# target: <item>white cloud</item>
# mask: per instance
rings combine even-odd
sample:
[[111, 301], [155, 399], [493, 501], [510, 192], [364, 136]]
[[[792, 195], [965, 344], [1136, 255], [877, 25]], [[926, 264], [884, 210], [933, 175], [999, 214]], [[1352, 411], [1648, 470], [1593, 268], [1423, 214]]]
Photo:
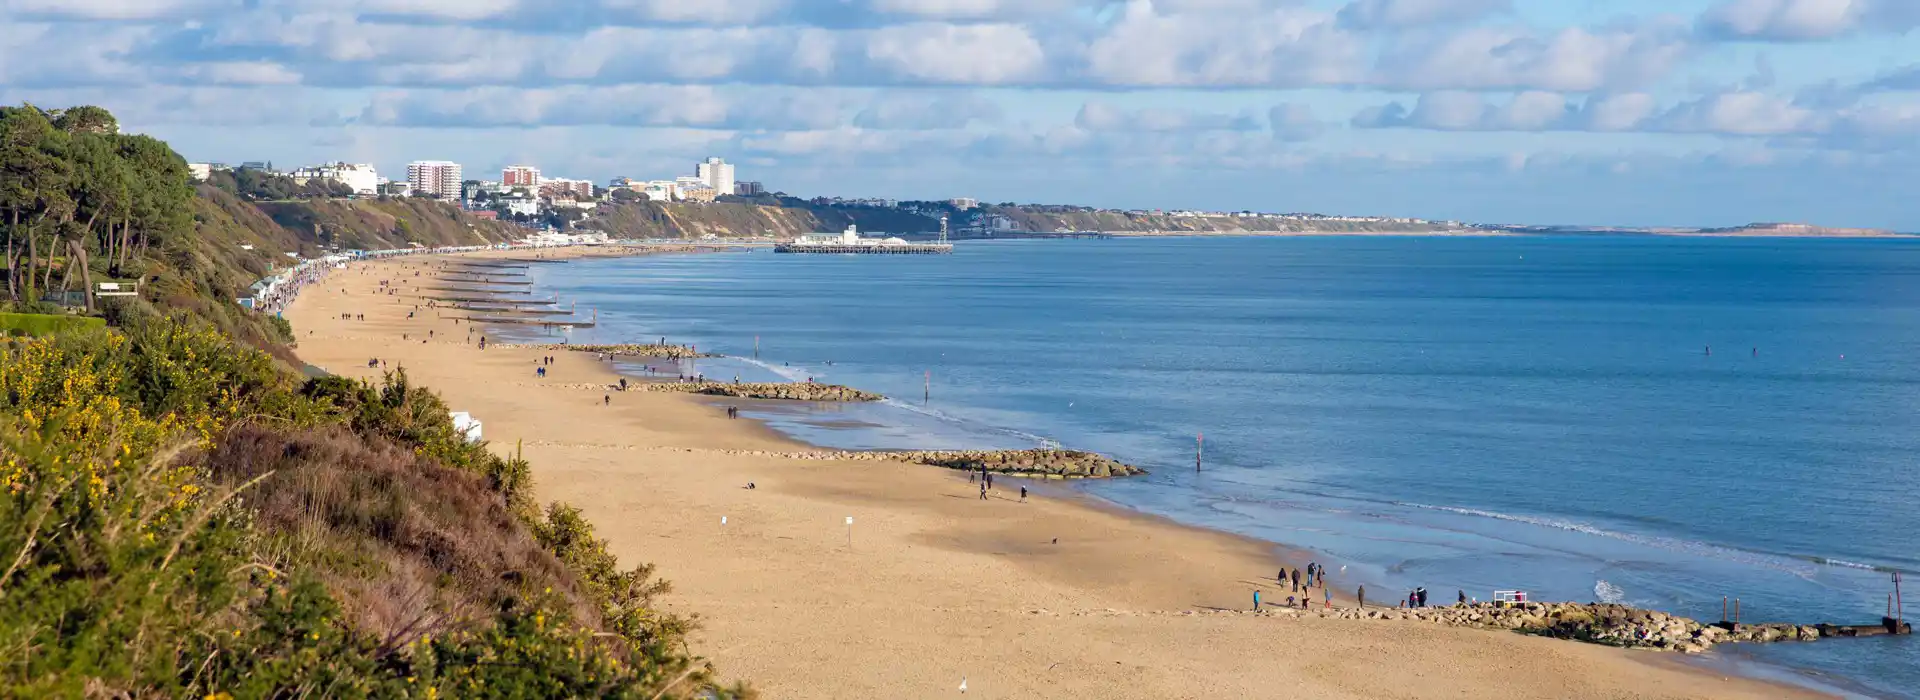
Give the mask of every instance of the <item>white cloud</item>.
[[1476, 20], [1496, 13], [1510, 11], [1512, 7], [1512, 0], [1355, 0], [1340, 10], [1339, 18], [1342, 23], [1352, 26], [1366, 28], [1383, 28], [1415, 26]]
[[[1796, 41], [1829, 39], [1858, 29], [1876, 20], [1892, 21], [1910, 13], [1897, 7], [1912, 0], [1724, 0], [1700, 16], [1698, 25], [1705, 34], [1724, 38]], [[1913, 26], [1909, 18], [1907, 28]]]
[[751, 24], [777, 16], [789, 8], [789, 0], [599, 0], [604, 10], [616, 18], [625, 20], [673, 23], [691, 23], [721, 25]]
[[1655, 98], [1648, 93], [1630, 92], [1595, 96], [1588, 101], [1584, 108], [1587, 128], [1597, 131], [1628, 131], [1637, 127], [1653, 114], [1656, 108]]
[[1384, 87], [1420, 90], [1451, 89], [1531, 89], [1576, 92], [1645, 85], [1670, 75], [1687, 55], [1690, 47], [1683, 34], [1664, 24], [1605, 29], [1566, 28], [1542, 37], [1520, 29], [1483, 27], [1446, 34], [1433, 43], [1413, 43], [1389, 52], [1383, 59], [1373, 82]]
[[939, 24], [913, 24], [878, 29], [867, 41], [867, 56], [879, 68], [901, 78], [939, 83], [985, 85], [1020, 82], [1040, 77], [1045, 56], [1038, 41], [1023, 26], [1010, 24], [964, 25]]
[[1164, 14], [1149, 0], [1129, 0], [1120, 18], [1085, 48], [1087, 74], [1100, 83], [1118, 86], [1152, 86], [1273, 87], [1342, 84], [1362, 77], [1367, 53], [1364, 40], [1338, 28], [1329, 13], [1288, 5], [1250, 15], [1200, 13], [1190, 14]]
[[81, 19], [102, 20], [153, 20], [175, 18], [201, 14], [237, 11], [242, 8], [242, 0], [0, 0], [0, 17]]
[[1797, 106], [1788, 98], [1756, 92], [1736, 91], [1715, 94], [1684, 102], [1666, 111], [1655, 120], [1655, 128], [1666, 131], [1712, 133], [1745, 136], [1759, 136], [1816, 133], [1825, 129], [1825, 117], [1813, 110]]

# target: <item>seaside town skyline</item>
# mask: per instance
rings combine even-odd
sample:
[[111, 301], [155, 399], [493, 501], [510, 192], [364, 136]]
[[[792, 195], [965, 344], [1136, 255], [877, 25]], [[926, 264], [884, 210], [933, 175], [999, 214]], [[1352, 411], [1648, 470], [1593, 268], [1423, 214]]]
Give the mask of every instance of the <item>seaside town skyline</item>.
[[1899, 183], [1912, 182], [1920, 133], [1920, 69], [1909, 44], [1920, 6], [1897, 0], [1703, 0], [1570, 3], [1537, 0], [1062, 0], [951, 2], [908, 0], [704, 2], [359, 1], [321, 8], [281, 0], [6, 1], [1, 97], [14, 103], [102, 105], [195, 160], [375, 163], [393, 171], [409, 153], [489, 170], [525, 163], [599, 184], [619, 175], [680, 172], [684, 164], [717, 154], [788, 191], [898, 199], [969, 196], [986, 201], [1057, 202], [1116, 208], [1325, 211], [1467, 220], [1638, 225], [1726, 225], [1748, 221], [1813, 221], [1831, 225], [1920, 230]]

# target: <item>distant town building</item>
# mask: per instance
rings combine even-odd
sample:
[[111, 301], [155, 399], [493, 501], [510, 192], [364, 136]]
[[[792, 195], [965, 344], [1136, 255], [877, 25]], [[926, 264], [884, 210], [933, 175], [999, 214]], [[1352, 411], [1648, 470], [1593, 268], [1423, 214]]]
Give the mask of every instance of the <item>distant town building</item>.
[[309, 181], [318, 179], [336, 181], [347, 187], [357, 195], [373, 195], [378, 193], [380, 177], [372, 164], [350, 164], [342, 162], [328, 164], [299, 169], [290, 174], [297, 184], [304, 185]]
[[977, 208], [979, 204], [978, 200], [973, 198], [954, 198], [949, 200], [949, 204], [957, 209], [966, 210]]
[[650, 201], [661, 202], [668, 202], [677, 199], [677, 185], [674, 181], [666, 180], [657, 180], [639, 184], [634, 189]]
[[540, 195], [552, 198], [566, 196], [576, 199], [589, 200], [593, 198], [594, 184], [589, 180], [578, 180], [563, 178], [545, 178], [539, 186]]
[[527, 216], [538, 216], [540, 212], [540, 204], [537, 199], [530, 197], [504, 197], [496, 201], [503, 205], [509, 213]]
[[499, 220], [498, 212], [492, 210], [482, 209], [470, 211], [469, 214], [477, 219], [484, 220]]
[[717, 193], [733, 194], [736, 190], [734, 165], [725, 163], [723, 159], [716, 157], [711, 157], [697, 166], [696, 176]]
[[243, 170], [251, 170], [273, 174], [275, 173], [270, 162], [254, 161], [242, 162], [238, 169]]
[[502, 184], [508, 188], [517, 187], [538, 188], [542, 183], [541, 171], [534, 166], [514, 165], [503, 169]]
[[411, 195], [413, 190], [410, 183], [405, 181], [387, 181], [380, 184], [378, 188], [379, 194], [391, 196], [407, 196]]
[[683, 201], [709, 203], [716, 201], [718, 193], [714, 188], [705, 184], [695, 184], [697, 185], [680, 186], [676, 187], [679, 197]]
[[413, 192], [422, 195], [448, 199], [456, 199], [462, 195], [462, 170], [460, 164], [449, 161], [416, 161], [408, 165], [408, 182]]
[[189, 163], [188, 165], [191, 178], [197, 182], [203, 182], [209, 179], [213, 166], [209, 163]]
[[753, 181], [746, 181], [742, 182], [738, 182], [735, 186], [734, 192], [737, 196], [750, 197], [764, 195], [766, 191], [761, 182]]

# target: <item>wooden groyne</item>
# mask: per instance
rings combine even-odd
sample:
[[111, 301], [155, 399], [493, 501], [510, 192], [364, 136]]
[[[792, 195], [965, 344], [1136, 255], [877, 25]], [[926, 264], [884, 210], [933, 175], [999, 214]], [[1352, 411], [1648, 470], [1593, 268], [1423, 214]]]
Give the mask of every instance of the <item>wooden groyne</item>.
[[456, 306], [451, 308], [470, 312], [502, 314], [549, 316], [572, 316], [575, 312], [568, 309], [553, 309], [471, 306]]
[[421, 298], [430, 299], [436, 301], [509, 305], [540, 306], [557, 304], [559, 300], [519, 299], [506, 299], [490, 297], [444, 296], [437, 295], [422, 295]]
[[552, 328], [557, 327], [590, 328], [597, 326], [596, 322], [589, 320], [555, 320], [551, 321], [520, 317], [474, 316], [457, 317], [471, 323], [505, 324], [512, 325], [534, 325]]

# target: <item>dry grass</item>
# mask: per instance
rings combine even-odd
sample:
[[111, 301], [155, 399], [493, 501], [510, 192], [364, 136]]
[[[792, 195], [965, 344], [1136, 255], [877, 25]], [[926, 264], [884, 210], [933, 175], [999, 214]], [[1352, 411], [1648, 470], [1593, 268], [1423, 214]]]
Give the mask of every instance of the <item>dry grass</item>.
[[387, 443], [336, 428], [288, 434], [255, 426], [233, 429], [206, 459], [216, 481], [237, 484], [273, 472], [247, 495], [247, 504], [266, 531], [300, 546], [284, 547], [316, 561], [287, 562], [319, 575], [364, 630], [397, 647], [425, 635], [487, 622], [510, 601], [548, 590], [565, 597], [577, 621], [598, 627], [599, 608], [580, 593], [576, 577], [540, 544], [481, 477], [444, 466]]

